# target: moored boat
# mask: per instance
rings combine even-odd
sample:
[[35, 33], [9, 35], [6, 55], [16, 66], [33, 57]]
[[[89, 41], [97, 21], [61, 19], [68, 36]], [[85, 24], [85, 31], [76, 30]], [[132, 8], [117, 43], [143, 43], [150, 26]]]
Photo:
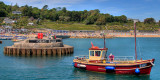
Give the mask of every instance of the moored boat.
[[104, 48], [100, 48], [96, 46], [94, 46], [91, 42], [92, 46], [93, 47], [89, 48], [89, 55], [87, 56], [76, 56], [74, 60], [73, 59], [73, 63], [74, 67], [88, 70], [89, 71], [103, 72], [107, 73], [122, 74], [137, 74], [135, 75], [144, 74], [150, 74], [151, 70], [154, 65], [154, 63], [155, 59], [144, 60], [140, 59], [140, 60], [137, 59], [136, 46], [136, 25], [135, 28], [135, 58], [132, 56], [116, 56], [111, 58], [106, 57], [107, 52], [108, 48], [105, 47], [105, 37], [104, 40]]

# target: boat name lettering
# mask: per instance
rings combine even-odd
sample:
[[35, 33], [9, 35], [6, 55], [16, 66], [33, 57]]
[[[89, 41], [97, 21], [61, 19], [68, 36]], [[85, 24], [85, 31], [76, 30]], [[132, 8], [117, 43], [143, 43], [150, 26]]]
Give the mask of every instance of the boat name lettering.
[[147, 64], [141, 64], [140, 67], [144, 67], [148, 65]]

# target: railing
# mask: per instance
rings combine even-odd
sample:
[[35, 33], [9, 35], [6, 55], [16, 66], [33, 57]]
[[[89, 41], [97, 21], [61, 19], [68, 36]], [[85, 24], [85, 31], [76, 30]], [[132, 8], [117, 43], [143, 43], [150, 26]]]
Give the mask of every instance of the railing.
[[132, 56], [115, 56], [114, 59], [114, 61], [132, 61], [136, 59]]
[[[108, 58], [104, 58], [106, 61], [106, 63], [110, 62], [108, 63], [114, 63], [116, 62], [121, 63], [125, 63], [123, 62], [128, 63], [132, 63], [129, 61], [134, 61], [136, 59], [132, 56], [115, 56], [114, 59], [114, 61], [112, 61]], [[84, 60], [89, 59], [89, 56], [87, 55], [82, 55], [80, 56], [75, 56], [75, 59], [81, 60], [86, 61]], [[102, 60], [97, 61], [100, 62], [100, 63], [104, 61]], [[91, 59], [90, 61], [92, 61]]]
[[82, 55], [78, 56], [75, 56], [75, 59], [89, 59], [89, 56], [87, 55]]

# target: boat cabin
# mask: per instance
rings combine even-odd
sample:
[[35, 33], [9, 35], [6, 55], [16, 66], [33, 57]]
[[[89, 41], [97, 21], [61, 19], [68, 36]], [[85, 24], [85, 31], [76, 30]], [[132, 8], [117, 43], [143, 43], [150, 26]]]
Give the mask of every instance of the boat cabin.
[[89, 60], [102, 60], [106, 59], [106, 55], [108, 48], [90, 48], [89, 51]]

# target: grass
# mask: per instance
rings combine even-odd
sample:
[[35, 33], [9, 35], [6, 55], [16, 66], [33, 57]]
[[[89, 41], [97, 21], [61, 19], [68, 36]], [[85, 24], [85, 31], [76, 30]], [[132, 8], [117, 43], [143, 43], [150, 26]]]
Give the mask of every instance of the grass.
[[[125, 23], [121, 23], [117, 22], [107, 23], [106, 25], [102, 25], [101, 27], [94, 24], [90, 25], [86, 25], [82, 23], [74, 22], [53, 22], [45, 20], [41, 22], [41, 25], [29, 26], [22, 26], [20, 27], [29, 28], [44, 28], [48, 29], [61, 30], [105, 30], [105, 26], [107, 26], [107, 29], [110, 30], [134, 30], [134, 27], [132, 22]], [[137, 23], [137, 30], [144, 30], [151, 31], [155, 31], [159, 29], [159, 26], [157, 25], [147, 24], [141, 23]]]
[[[41, 25], [36, 26], [36, 28], [47, 28], [57, 30], [100, 30], [100, 27], [95, 25], [87, 25], [79, 23], [67, 24], [58, 23], [54, 22], [46, 22]], [[103, 28], [104, 28], [104, 27], [103, 26]]]

